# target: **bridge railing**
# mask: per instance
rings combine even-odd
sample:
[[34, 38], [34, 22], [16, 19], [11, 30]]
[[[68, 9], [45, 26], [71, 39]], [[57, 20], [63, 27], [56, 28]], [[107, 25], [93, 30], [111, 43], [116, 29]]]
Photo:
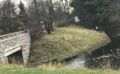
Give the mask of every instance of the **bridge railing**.
[[3, 39], [9, 38], [20, 35], [25, 33], [29, 33], [29, 30], [24, 30], [22, 31], [16, 32], [8, 34], [2, 35], [0, 36], [0, 40], [5, 40]]

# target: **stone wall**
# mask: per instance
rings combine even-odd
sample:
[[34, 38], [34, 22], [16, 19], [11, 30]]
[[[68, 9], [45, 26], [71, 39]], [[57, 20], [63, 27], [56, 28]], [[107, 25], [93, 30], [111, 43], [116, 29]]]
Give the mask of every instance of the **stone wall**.
[[12, 48], [17, 45], [19, 45], [23, 48], [21, 49], [22, 51], [23, 59], [25, 66], [27, 64], [29, 56], [30, 48], [31, 41], [29, 31], [22, 31], [18, 32], [5, 35], [0, 36], [0, 58], [2, 63], [7, 64], [8, 62], [8, 58], [6, 57], [4, 51], [5, 53], [5, 50]]

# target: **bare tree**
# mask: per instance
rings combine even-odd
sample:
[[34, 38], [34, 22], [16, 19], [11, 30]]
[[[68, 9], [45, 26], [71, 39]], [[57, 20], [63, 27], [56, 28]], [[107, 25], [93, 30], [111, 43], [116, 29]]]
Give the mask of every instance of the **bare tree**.
[[[27, 11], [29, 17], [29, 21], [35, 25], [33, 26], [37, 26], [34, 30], [36, 30], [36, 32], [41, 30], [43, 31], [40, 27], [38, 30], [38, 25], [39, 26], [43, 27], [42, 26], [41, 22], [43, 22], [45, 26], [46, 30], [48, 33], [49, 34], [51, 34], [51, 31], [53, 31], [53, 22], [57, 21], [61, 21], [60, 22], [64, 20], [66, 17], [66, 20], [69, 14], [69, 4], [68, 0], [65, 0], [65, 5], [63, 1], [54, 2], [51, 0], [33, 0], [33, 2], [31, 2], [29, 7]], [[38, 23], [39, 25], [36, 24]]]
[[60, 0], [60, 2], [63, 8], [64, 12], [67, 12], [65, 13], [69, 14], [69, 9], [70, 9], [68, 0]]
[[36, 4], [36, 0], [34, 0], [35, 11], [35, 15], [36, 13], [37, 15], [38, 24], [40, 25], [40, 29], [41, 29], [40, 18], [38, 7], [37, 2]]
[[44, 22], [45, 27], [47, 32], [49, 33], [47, 34], [51, 34], [51, 31], [53, 31], [52, 22], [53, 24], [54, 11], [52, 3], [52, 0], [46, 1], [38, 1], [34, 0], [33, 2], [35, 7], [35, 10], [33, 6], [29, 6], [28, 13], [31, 21], [35, 23], [35, 19], [34, 21], [35, 18], [38, 22], [39, 23], [41, 24], [41, 21]]
[[13, 17], [17, 16], [16, 15], [15, 9], [16, 10], [14, 3], [13, 3], [9, 0], [6, 1], [2, 2], [0, 5], [1, 5], [0, 12], [0, 16], [2, 19], [2, 25], [4, 28], [5, 33], [6, 32], [6, 28], [10, 30], [8, 31], [11, 31], [12, 33], [14, 24], [13, 21]]
[[68, 24], [69, 15], [70, 11], [69, 12], [70, 8], [69, 4], [70, 2], [69, 1], [71, 0], [59, 0], [54, 3], [55, 12], [55, 16], [58, 26], [59, 27], [66, 26], [64, 25]]

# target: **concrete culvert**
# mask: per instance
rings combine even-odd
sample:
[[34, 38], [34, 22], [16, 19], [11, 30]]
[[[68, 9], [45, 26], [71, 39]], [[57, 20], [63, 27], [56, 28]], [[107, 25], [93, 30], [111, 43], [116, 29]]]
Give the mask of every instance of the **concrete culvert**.
[[23, 58], [22, 51], [20, 50], [16, 52], [8, 56], [7, 55], [8, 61], [8, 63], [11, 64], [23, 64], [24, 62], [23, 63]]

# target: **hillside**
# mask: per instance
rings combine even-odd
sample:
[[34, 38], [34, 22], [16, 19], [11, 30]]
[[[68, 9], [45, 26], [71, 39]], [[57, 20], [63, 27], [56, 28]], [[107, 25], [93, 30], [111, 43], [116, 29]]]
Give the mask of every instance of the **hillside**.
[[64, 27], [58, 28], [52, 32], [53, 33], [49, 35], [45, 35], [41, 40], [36, 40], [32, 42], [31, 49], [31, 53], [30, 62], [38, 62], [54, 58], [58, 58], [59, 59], [63, 58], [77, 54], [81, 54], [86, 51], [90, 51], [95, 49], [96, 48], [100, 47], [100, 46], [109, 42], [110, 41], [108, 37], [106, 37], [104, 33], [100, 33], [92, 30], [86, 29], [82, 27], [73, 25], [72, 25], [68, 27]]

